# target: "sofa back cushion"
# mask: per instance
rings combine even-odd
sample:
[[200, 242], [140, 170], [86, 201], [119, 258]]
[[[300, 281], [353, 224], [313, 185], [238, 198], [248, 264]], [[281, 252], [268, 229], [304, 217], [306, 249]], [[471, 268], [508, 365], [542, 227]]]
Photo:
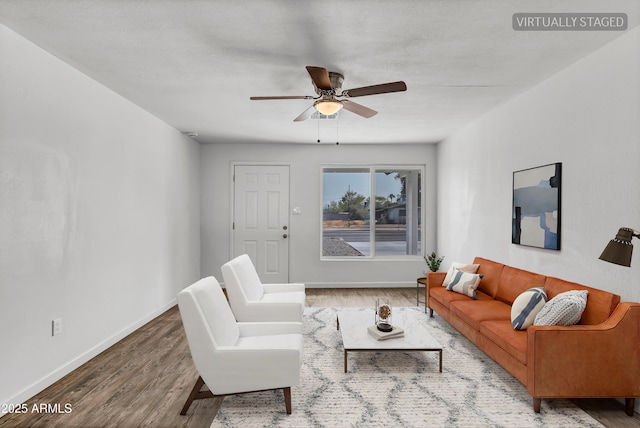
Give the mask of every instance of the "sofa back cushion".
[[481, 291], [495, 299], [501, 274], [504, 267], [503, 264], [479, 257], [475, 257], [473, 264], [480, 264], [477, 273], [484, 275], [478, 286], [477, 290]]
[[612, 312], [620, 301], [620, 296], [606, 291], [589, 287], [576, 283], [552, 277], [547, 277], [544, 286], [546, 290], [549, 300], [561, 293], [572, 290], [587, 290], [588, 292], [586, 309], [583, 312], [580, 320], [580, 324], [587, 325], [599, 324], [607, 320]]
[[504, 266], [500, 278], [498, 289], [496, 293], [496, 299], [508, 304], [511, 305], [518, 296], [525, 291], [531, 288], [538, 287], [544, 287], [546, 277], [543, 275], [516, 268], [509, 266]]

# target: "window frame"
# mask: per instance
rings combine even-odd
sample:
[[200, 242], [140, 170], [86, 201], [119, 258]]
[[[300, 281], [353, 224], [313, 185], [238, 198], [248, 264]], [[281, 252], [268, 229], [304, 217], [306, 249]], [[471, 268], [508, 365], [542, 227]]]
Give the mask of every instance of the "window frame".
[[[426, 211], [423, 205], [425, 201], [426, 177], [426, 164], [360, 164], [356, 163], [340, 164], [330, 163], [332, 164], [322, 164], [320, 168], [320, 219], [319, 226], [320, 230], [319, 251], [321, 261], [357, 261], [361, 262], [380, 261], [422, 261], [425, 253], [424, 244], [426, 240], [426, 231], [424, 226], [426, 222]], [[333, 172], [363, 172], [368, 169], [369, 179], [369, 217], [370, 225], [373, 218], [374, 226], [369, 228], [369, 234], [370, 254], [361, 256], [323, 256], [324, 229], [323, 225], [324, 213], [324, 173], [329, 170]], [[419, 209], [419, 225], [423, 225], [419, 229], [419, 240], [421, 244], [419, 254], [412, 255], [408, 254], [398, 255], [376, 255], [375, 222], [376, 172], [384, 170], [403, 171], [418, 171], [420, 175], [418, 197], [422, 203]]]

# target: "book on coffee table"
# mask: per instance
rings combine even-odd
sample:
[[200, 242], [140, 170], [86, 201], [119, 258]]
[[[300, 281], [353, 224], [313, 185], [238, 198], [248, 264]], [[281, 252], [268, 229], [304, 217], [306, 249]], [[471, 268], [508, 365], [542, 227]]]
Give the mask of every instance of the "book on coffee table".
[[378, 340], [384, 340], [396, 338], [400, 338], [404, 336], [404, 330], [398, 327], [394, 327], [390, 332], [385, 332], [378, 330], [375, 325], [368, 327], [368, 332], [374, 337]]

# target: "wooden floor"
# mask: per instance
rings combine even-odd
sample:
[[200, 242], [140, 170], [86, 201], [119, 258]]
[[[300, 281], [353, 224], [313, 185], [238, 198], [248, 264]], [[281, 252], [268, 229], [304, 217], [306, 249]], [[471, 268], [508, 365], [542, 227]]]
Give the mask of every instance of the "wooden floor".
[[[0, 427], [209, 427], [222, 403], [219, 399], [201, 400], [194, 402], [185, 417], [178, 415], [197, 377], [197, 373], [193, 365], [178, 310], [174, 307], [68, 375], [27, 402], [28, 413], [22, 414], [8, 414], [0, 419]], [[414, 306], [416, 302], [416, 288], [396, 289], [307, 289], [307, 306], [373, 306], [375, 298], [387, 299], [395, 306]], [[640, 418], [638, 414], [633, 417], [626, 416], [623, 404], [615, 400], [575, 400], [575, 402], [607, 427], [640, 427]], [[50, 410], [40, 413], [32, 411], [34, 406], [48, 405]], [[70, 406], [71, 412], [66, 413], [66, 405]]]

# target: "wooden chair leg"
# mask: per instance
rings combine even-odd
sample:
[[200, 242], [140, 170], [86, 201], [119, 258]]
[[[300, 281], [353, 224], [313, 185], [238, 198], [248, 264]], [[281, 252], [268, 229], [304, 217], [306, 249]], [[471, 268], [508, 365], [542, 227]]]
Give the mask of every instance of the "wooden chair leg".
[[209, 398], [215, 397], [211, 391], [201, 391], [201, 389], [205, 384], [205, 383], [201, 376], [199, 376], [191, 392], [180, 413], [181, 415], [185, 415], [192, 402], [195, 400]]
[[634, 415], [635, 407], [635, 398], [625, 398], [625, 400], [626, 414], [631, 417], [635, 416]]
[[[210, 390], [202, 391], [201, 390], [205, 383], [201, 376], [199, 376], [180, 413], [181, 415], [185, 415], [194, 399], [195, 400], [220, 397], [224, 397], [228, 395], [235, 395], [249, 393], [266, 391], [267, 390], [251, 391], [214, 395]], [[282, 388], [284, 396], [285, 405], [287, 414], [292, 414], [291, 395], [291, 387], [286, 387]]]
[[535, 398], [534, 396], [533, 401], [533, 409], [535, 413], [540, 413], [541, 405], [541, 398]]
[[292, 413], [291, 396], [291, 389], [292, 388], [288, 387], [283, 388], [283, 389], [285, 404], [286, 409], [286, 413], [290, 415]]

